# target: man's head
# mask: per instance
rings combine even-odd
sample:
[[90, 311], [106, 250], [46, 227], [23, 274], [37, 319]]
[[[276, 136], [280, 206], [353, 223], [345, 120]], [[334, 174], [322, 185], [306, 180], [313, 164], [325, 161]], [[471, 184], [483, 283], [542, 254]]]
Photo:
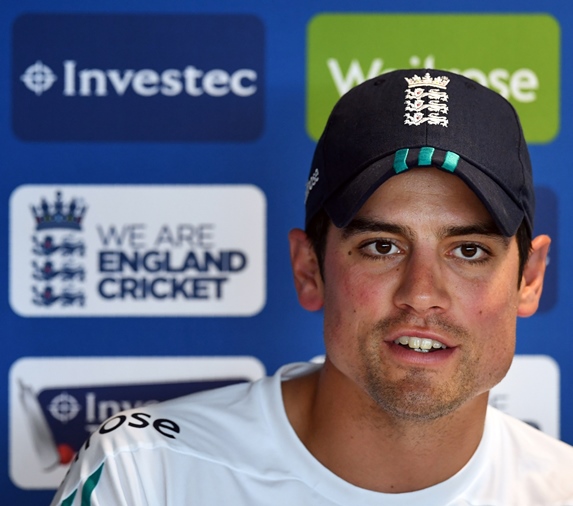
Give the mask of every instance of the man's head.
[[[534, 207], [530, 162], [519, 122], [512, 107], [502, 97], [462, 77], [439, 71], [397, 71], [367, 82], [344, 96], [334, 109], [316, 150], [307, 190], [307, 228], [315, 238], [299, 230], [291, 231], [291, 253], [299, 301], [309, 311], [324, 307], [326, 368], [342, 378], [349, 379], [385, 412], [409, 419], [435, 419], [452, 411], [489, 390], [506, 373], [514, 352], [516, 316], [529, 316], [535, 312], [541, 292], [549, 239], [543, 235], [530, 242]], [[324, 243], [320, 255], [313, 244], [318, 236]], [[525, 261], [531, 243], [532, 255]]]
[[519, 120], [512, 106], [498, 94], [462, 76], [443, 71], [413, 70], [392, 72], [367, 81], [344, 96], [335, 107], [316, 149], [307, 185], [306, 206], [306, 230], [317, 254], [321, 268], [327, 229], [331, 222], [343, 227], [379, 185], [392, 176], [416, 166], [435, 166], [458, 175], [473, 189], [493, 216], [503, 235], [517, 237], [521, 274], [528, 256], [532, 235], [534, 207], [535, 203], [530, 161]]

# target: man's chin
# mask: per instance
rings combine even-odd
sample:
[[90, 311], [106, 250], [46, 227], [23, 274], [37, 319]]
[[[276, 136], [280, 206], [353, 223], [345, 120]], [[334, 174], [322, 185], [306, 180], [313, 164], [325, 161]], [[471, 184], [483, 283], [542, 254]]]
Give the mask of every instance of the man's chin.
[[408, 378], [391, 385], [378, 382], [367, 384], [366, 390], [378, 408], [395, 419], [414, 422], [431, 422], [447, 416], [461, 407], [475, 396], [475, 392], [463, 388], [458, 391], [453, 391], [448, 386], [437, 388], [422, 380], [415, 380]]

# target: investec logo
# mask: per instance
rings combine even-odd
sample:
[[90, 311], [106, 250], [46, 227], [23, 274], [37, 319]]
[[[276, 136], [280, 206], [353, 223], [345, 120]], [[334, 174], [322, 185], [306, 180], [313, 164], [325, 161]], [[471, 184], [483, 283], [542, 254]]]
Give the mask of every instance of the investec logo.
[[[257, 92], [257, 72], [253, 69], [243, 68], [230, 73], [222, 69], [203, 70], [190, 65], [181, 70], [177, 69], [166, 69], [160, 72], [152, 69], [129, 70], [89, 68], [78, 69], [78, 61], [67, 60], [62, 63], [63, 83], [62, 94], [67, 97], [106, 97], [112, 92], [121, 97], [130, 91], [141, 97], [152, 97], [158, 95], [173, 97], [184, 93], [195, 98], [205, 94], [211, 97], [224, 97], [230, 93], [240, 97], [249, 97]], [[58, 78], [52, 69], [39, 60], [25, 70], [21, 80], [27, 88], [38, 96], [51, 89]]]
[[264, 27], [257, 17], [250, 15], [90, 15], [27, 14], [17, 19], [13, 26], [12, 90], [13, 96], [12, 125], [17, 136], [24, 140], [49, 141], [250, 141], [260, 137], [264, 120]]
[[[559, 43], [559, 26], [553, 17], [545, 15], [340, 15], [328, 14], [315, 17], [310, 24], [308, 44], [308, 103], [307, 125], [310, 136], [317, 139], [320, 135], [332, 106], [340, 96], [365, 80], [398, 68], [438, 68], [462, 74], [498, 92], [512, 103], [519, 113], [527, 140], [531, 142], [549, 142], [556, 136], [559, 128]], [[339, 33], [346, 33], [348, 37], [340, 38]]]

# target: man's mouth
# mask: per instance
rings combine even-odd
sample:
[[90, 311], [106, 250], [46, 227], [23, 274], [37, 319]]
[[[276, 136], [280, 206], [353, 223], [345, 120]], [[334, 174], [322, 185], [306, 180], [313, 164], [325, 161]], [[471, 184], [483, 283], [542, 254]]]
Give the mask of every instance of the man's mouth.
[[425, 353], [442, 349], [446, 349], [448, 347], [440, 342], [436, 340], [425, 338], [414, 337], [410, 336], [402, 336], [394, 340], [395, 344], [404, 346], [409, 348], [416, 352]]

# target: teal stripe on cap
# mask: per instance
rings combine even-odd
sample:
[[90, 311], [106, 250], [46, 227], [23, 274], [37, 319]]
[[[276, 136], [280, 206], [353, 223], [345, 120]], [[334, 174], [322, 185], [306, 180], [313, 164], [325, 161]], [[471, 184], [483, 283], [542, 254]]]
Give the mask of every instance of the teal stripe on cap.
[[420, 150], [418, 158], [418, 166], [428, 166], [432, 165], [432, 158], [435, 150], [431, 147], [422, 147]]
[[449, 151], [447, 151], [442, 166], [442, 168], [453, 173], [457, 166], [460, 158], [459, 155], [453, 152]]
[[406, 163], [406, 159], [408, 155], [409, 149], [406, 148], [396, 151], [393, 164], [394, 169], [397, 174], [404, 171], [408, 169], [408, 167]]

